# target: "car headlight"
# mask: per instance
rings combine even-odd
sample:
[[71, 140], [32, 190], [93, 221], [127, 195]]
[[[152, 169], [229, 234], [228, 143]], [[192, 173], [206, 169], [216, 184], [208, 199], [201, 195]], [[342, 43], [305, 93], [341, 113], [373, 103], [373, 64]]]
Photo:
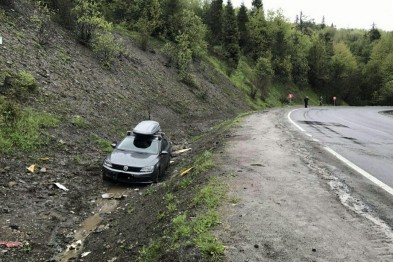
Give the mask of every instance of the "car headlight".
[[112, 164], [110, 160], [108, 159], [110, 158], [106, 158], [104, 161], [104, 166], [111, 167], [112, 167]]
[[154, 168], [154, 166], [146, 166], [148, 167], [144, 167], [139, 171], [144, 172], [153, 172]]

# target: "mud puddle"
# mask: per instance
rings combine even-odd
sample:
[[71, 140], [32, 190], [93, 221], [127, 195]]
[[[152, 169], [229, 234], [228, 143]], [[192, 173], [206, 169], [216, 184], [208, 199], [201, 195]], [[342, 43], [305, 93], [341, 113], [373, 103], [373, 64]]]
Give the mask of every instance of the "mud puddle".
[[68, 245], [65, 251], [57, 255], [53, 260], [60, 262], [66, 262], [73, 258], [77, 258], [87, 256], [90, 252], [81, 253], [83, 249], [83, 244], [86, 238], [94, 231], [98, 230], [98, 226], [101, 222], [103, 220], [102, 216], [105, 214], [109, 214], [117, 208], [120, 199], [127, 197], [129, 188], [114, 185], [109, 188], [106, 193], [98, 197], [96, 201], [96, 210], [93, 215], [87, 218], [81, 223], [80, 228], [75, 231], [72, 244]]

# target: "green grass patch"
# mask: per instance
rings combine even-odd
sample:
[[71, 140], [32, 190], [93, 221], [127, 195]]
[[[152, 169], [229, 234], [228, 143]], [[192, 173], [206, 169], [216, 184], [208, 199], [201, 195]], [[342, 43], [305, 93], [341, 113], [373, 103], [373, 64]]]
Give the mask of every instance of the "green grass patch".
[[2, 111], [3, 116], [0, 120], [0, 152], [5, 154], [20, 151], [28, 152], [37, 150], [48, 143], [50, 139], [44, 129], [56, 127], [59, 123], [59, 119], [51, 114], [44, 112], [36, 112], [29, 108], [20, 111], [18, 117], [12, 123], [12, 125], [8, 125], [4, 119], [8, 112]]
[[72, 124], [80, 128], [84, 128], [88, 127], [88, 125], [85, 119], [82, 117], [78, 115], [74, 115], [76, 116], [73, 116], [72, 120]]
[[107, 153], [111, 153], [113, 150], [112, 146], [112, 142], [108, 140], [100, 138], [96, 135], [94, 133], [93, 138], [96, 143], [101, 149], [102, 150]]

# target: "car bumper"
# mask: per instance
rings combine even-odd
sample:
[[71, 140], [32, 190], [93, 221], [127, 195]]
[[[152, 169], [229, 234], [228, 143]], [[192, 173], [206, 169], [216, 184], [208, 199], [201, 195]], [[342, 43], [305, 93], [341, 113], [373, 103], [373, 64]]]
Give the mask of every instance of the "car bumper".
[[153, 183], [154, 179], [156, 175], [156, 172], [154, 171], [150, 173], [132, 172], [126, 172], [119, 170], [112, 169], [108, 167], [103, 167], [102, 171], [103, 173], [103, 177], [117, 182], [128, 183]]

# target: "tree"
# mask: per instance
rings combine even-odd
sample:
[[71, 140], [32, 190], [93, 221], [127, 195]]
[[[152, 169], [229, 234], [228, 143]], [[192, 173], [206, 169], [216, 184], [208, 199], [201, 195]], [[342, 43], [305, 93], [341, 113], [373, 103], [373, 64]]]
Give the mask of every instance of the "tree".
[[239, 34], [239, 44], [240, 48], [244, 49], [247, 45], [248, 44], [249, 34], [247, 26], [249, 20], [247, 12], [247, 8], [245, 6], [243, 1], [237, 15], [237, 22]]
[[263, 7], [262, 0], [252, 0], [252, 5], [254, 9], [262, 9]]
[[265, 18], [263, 10], [257, 10], [254, 14], [250, 16], [250, 20], [248, 24], [249, 38], [249, 43], [248, 52], [251, 57], [256, 61], [260, 57], [264, 57], [269, 50], [269, 40], [268, 42], [269, 36], [268, 27]]
[[331, 87], [334, 94], [341, 97], [345, 101], [349, 103], [356, 103], [358, 99], [360, 90], [359, 87], [358, 71], [358, 67], [356, 59], [351, 52], [348, 47], [344, 42], [339, 42], [334, 44], [334, 54], [331, 59]]
[[239, 37], [239, 33], [237, 25], [235, 13], [232, 4], [230, 0], [228, 0], [226, 6], [224, 15], [223, 32], [223, 47], [225, 54], [225, 56], [233, 67], [236, 68], [240, 58]]
[[76, 4], [72, 11], [77, 18], [77, 33], [79, 38], [81, 42], [87, 45], [90, 44], [93, 34], [94, 30], [98, 27], [100, 22], [104, 20], [101, 13], [99, 11], [98, 4], [93, 1], [76, 0]]
[[269, 18], [268, 16], [269, 24], [269, 39], [270, 48], [272, 56], [272, 61], [273, 69], [275, 72], [275, 78], [282, 82], [291, 82], [292, 65], [290, 59], [289, 52], [291, 48], [290, 33], [291, 26], [285, 19], [282, 13], [279, 11], [277, 12], [269, 12]]
[[274, 72], [269, 58], [259, 57], [261, 58], [258, 58], [254, 73], [255, 73], [255, 84], [256, 88], [260, 91], [260, 95], [261, 99], [265, 100], [268, 96], [271, 82], [274, 75]]
[[315, 35], [311, 38], [312, 44], [307, 57], [308, 63], [310, 69], [309, 74], [309, 81], [313, 88], [319, 92], [324, 92], [326, 87], [329, 80], [329, 57], [326, 51], [326, 47], [325, 42], [321, 40], [319, 36]]
[[211, 3], [210, 8], [208, 14], [207, 22], [209, 30], [209, 38], [208, 38], [211, 45], [220, 45], [222, 41], [223, 23], [223, 1], [221, 0], [213, 0]]
[[291, 50], [290, 48], [289, 54], [291, 59], [292, 69], [292, 78], [295, 84], [299, 85], [301, 87], [304, 85], [308, 84], [308, 72], [310, 68], [308, 64], [307, 55], [309, 51], [311, 43], [309, 37], [303, 34], [297, 30], [293, 30], [291, 37], [292, 41]]
[[169, 40], [174, 41], [175, 41], [179, 31], [182, 25], [181, 24], [181, 14], [184, 9], [184, 5], [183, 1], [179, 0], [164, 0], [160, 2], [162, 13], [161, 21], [162, 20], [163, 21], [162, 26], [159, 33], [160, 33], [166, 36]]
[[159, 4], [158, 0], [150, 0], [152, 1], [148, 1], [144, 2], [144, 6], [142, 8], [142, 14], [137, 23], [138, 30], [140, 34], [141, 46], [142, 50], [146, 50], [147, 48], [148, 42], [150, 37], [154, 30], [160, 26], [161, 22], [160, 18], [161, 12], [160, 4]]

